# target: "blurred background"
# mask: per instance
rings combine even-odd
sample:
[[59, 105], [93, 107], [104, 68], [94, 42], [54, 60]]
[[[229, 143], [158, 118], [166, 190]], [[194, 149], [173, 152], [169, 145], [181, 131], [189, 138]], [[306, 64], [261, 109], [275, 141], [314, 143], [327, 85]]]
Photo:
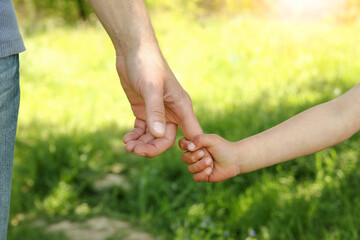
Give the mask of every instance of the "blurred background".
[[[195, 183], [180, 159], [181, 153], [177, 145], [155, 159], [147, 159], [125, 152], [121, 137], [132, 128], [133, 117], [115, 70], [115, 53], [108, 37], [85, 0], [14, 0], [19, 22], [27, 49], [21, 56], [21, 79], [22, 95], [15, 155], [9, 236], [8, 240], [61, 240], [174, 239], [178, 240], [231, 239], [360, 239], [360, 167], [359, 134], [339, 145], [315, 154], [237, 177], [220, 183]], [[360, 81], [360, 0], [354, 0], [160, 0], [147, 0], [147, 5], [163, 52], [179, 81], [192, 97], [195, 111], [206, 133], [216, 133], [231, 141], [237, 141], [265, 130], [310, 107], [337, 97]]]

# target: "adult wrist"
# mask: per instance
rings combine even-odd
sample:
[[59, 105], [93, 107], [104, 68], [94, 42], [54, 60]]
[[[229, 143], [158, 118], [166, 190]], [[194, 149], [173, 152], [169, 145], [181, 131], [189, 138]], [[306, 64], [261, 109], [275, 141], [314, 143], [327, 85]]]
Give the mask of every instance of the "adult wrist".
[[130, 54], [133, 53], [144, 51], [152, 51], [155, 53], [161, 53], [158, 43], [155, 37], [151, 38], [152, 37], [141, 37], [137, 39], [132, 38], [130, 37], [125, 38], [127, 39], [113, 41], [114, 47], [115, 47], [116, 55], [118, 56], [120, 55], [125, 57]]

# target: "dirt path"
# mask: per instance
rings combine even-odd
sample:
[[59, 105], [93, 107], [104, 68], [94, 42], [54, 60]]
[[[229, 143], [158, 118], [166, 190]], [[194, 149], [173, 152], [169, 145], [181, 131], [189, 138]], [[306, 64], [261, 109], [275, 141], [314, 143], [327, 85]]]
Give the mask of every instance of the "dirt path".
[[[137, 230], [127, 222], [109, 218], [103, 216], [99, 216], [87, 220], [83, 222], [73, 222], [65, 220], [51, 225], [45, 228], [47, 232], [63, 232], [67, 236], [69, 240], [103, 240], [107, 239], [116, 240], [155, 240], [155, 238], [148, 233]], [[125, 177], [119, 174], [114, 173], [110, 173], [99, 179], [94, 182], [94, 187], [96, 191], [101, 192], [107, 189], [115, 186], [120, 187], [126, 190], [130, 190], [130, 185]]]
[[55, 232], [59, 231], [63, 232], [67, 236], [69, 240], [104, 240], [108, 238], [116, 240], [156, 240], [148, 233], [136, 230], [127, 222], [108, 218], [106, 217], [95, 217], [88, 220], [84, 222], [76, 222], [64, 221], [57, 223], [53, 224], [46, 228], [46, 232]]

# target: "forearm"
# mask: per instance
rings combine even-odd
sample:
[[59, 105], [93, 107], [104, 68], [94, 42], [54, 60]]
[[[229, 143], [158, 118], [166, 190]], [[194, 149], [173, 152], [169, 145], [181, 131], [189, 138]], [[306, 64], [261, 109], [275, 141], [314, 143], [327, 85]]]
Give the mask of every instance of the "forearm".
[[272, 165], [295, 158], [313, 153], [329, 147], [346, 140], [359, 130], [360, 126], [359, 121], [360, 117], [359, 104], [360, 88], [358, 84], [357, 86], [339, 98], [327, 103], [319, 105], [303, 112], [288, 120], [266, 131], [252, 137], [243, 140], [237, 143], [249, 149], [248, 154], [250, 162], [244, 163], [240, 165], [241, 172], [247, 172]]
[[116, 51], [126, 54], [129, 51], [144, 46], [158, 47], [157, 42], [146, 7], [143, 0], [89, 0], [89, 2], [100, 21], [109, 35], [115, 47]]

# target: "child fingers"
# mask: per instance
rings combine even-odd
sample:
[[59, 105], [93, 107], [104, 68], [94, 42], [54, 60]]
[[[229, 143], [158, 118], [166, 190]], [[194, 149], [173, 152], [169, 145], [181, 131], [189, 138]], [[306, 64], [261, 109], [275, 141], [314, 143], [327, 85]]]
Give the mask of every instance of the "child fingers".
[[218, 136], [214, 134], [201, 134], [197, 136], [191, 141], [184, 138], [180, 139], [178, 144], [181, 149], [185, 151], [189, 151], [193, 152], [196, 151], [201, 148], [206, 147], [211, 147], [215, 145], [221, 138], [219, 140], [219, 136]]
[[186, 139], [187, 138], [183, 138], [179, 140], [178, 144], [181, 150], [185, 151], [189, 150], [187, 148], [188, 144], [189, 144], [192, 142]]
[[209, 178], [209, 177], [211, 174], [213, 169], [210, 167], [209, 167], [204, 170], [200, 172], [193, 175], [193, 179], [198, 182], [205, 182], [203, 181], [207, 182]]
[[186, 152], [182, 154], [181, 157], [182, 162], [186, 163], [187, 164], [192, 164], [193, 162], [191, 156], [192, 153], [190, 152]]
[[198, 149], [202, 148], [201, 142], [197, 141], [196, 143], [195, 140], [196, 139], [197, 139], [201, 136], [206, 136], [203, 134], [196, 136], [193, 141], [187, 140], [186, 138], [182, 138], [179, 142], [179, 145], [182, 150], [189, 151], [193, 152], [198, 150]]
[[187, 150], [193, 152], [203, 147], [209, 147], [214, 145], [216, 140], [218, 140], [218, 139], [217, 135], [211, 134], [200, 134], [193, 139], [193, 141], [190, 141], [185, 138], [180, 139], [179, 142], [179, 146], [182, 150], [186, 151]]
[[210, 157], [206, 157], [206, 158], [200, 160], [188, 166], [188, 168], [189, 172], [193, 173], [193, 174], [201, 172], [206, 169], [210, 167], [211, 167], [212, 163], [212, 159]]
[[188, 164], [192, 164], [196, 162], [205, 156], [205, 154], [204, 150], [201, 149], [195, 152], [186, 152], [182, 154], [181, 159], [184, 163]]

